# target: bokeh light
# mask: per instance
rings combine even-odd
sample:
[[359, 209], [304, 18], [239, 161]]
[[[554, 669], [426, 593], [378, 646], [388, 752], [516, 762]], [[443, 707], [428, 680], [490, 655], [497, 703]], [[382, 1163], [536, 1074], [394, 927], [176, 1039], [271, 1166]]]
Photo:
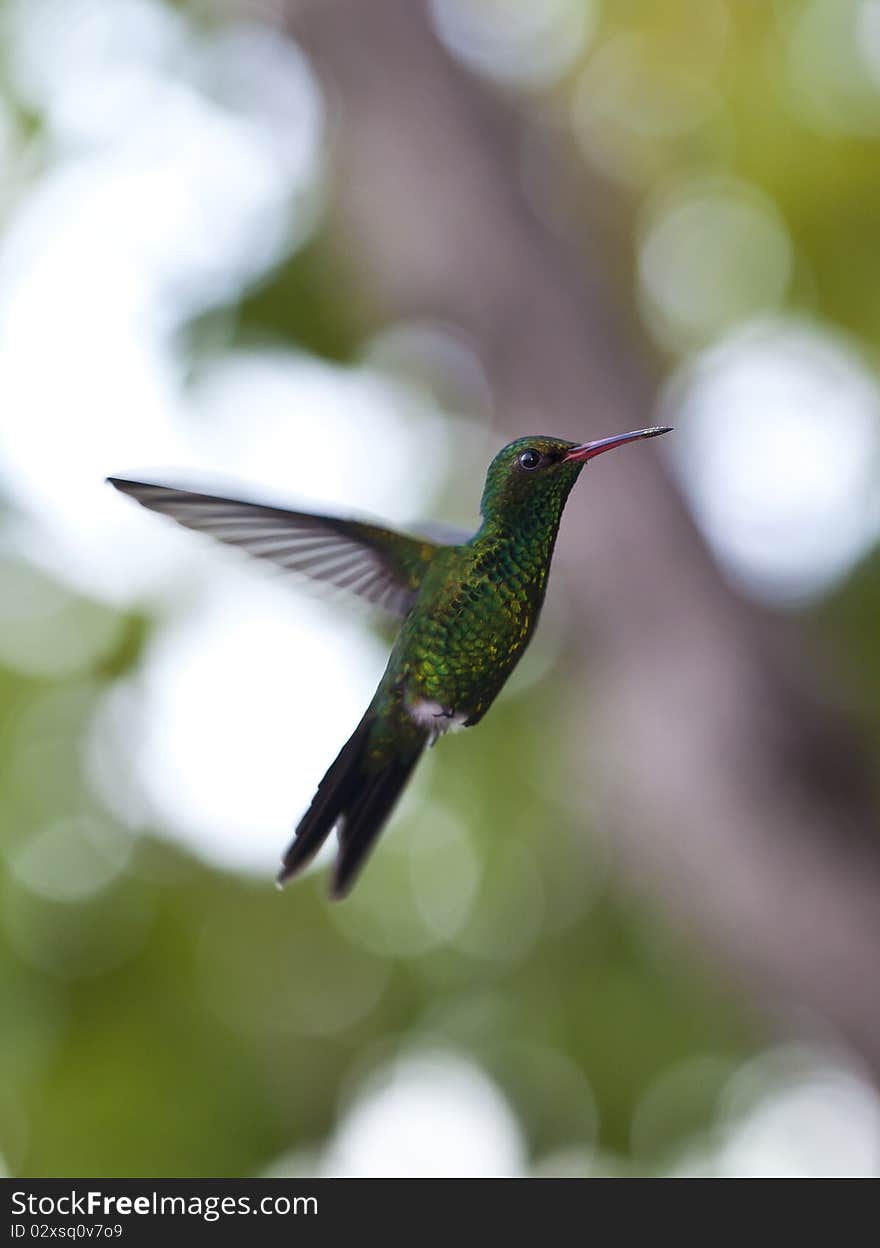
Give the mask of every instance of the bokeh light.
[[[312, 74], [296, 49], [250, 28], [232, 28], [214, 42], [199, 40], [178, 14], [156, 0], [126, 0], [116, 8], [96, 0], [77, 0], [73, 7], [42, 0], [13, 6], [8, 19], [12, 63], [19, 66], [29, 103], [42, 110], [47, 132], [42, 171], [9, 220], [0, 252], [0, 435], [6, 489], [46, 524], [63, 526], [68, 543], [63, 557], [53, 548], [56, 570], [86, 586], [117, 584], [131, 562], [102, 540], [114, 517], [109, 498], [96, 488], [103, 477], [130, 463], [177, 465], [196, 459], [176, 421], [185, 402], [173, 334], [181, 324], [208, 306], [235, 299], [306, 233], [313, 216], [308, 201], [317, 179], [322, 107]], [[104, 66], [112, 53], [113, 81], [126, 99], [108, 109]], [[101, 549], [113, 569], [103, 583], [95, 549]], [[288, 108], [295, 121], [280, 127]], [[227, 84], [222, 105], [213, 97]]]
[[846, 1055], [802, 1046], [791, 1046], [765, 1052], [733, 1073], [719, 1100], [715, 1139], [702, 1156], [696, 1151], [673, 1172], [680, 1177], [775, 1178], [872, 1178], [880, 1174], [880, 1098], [871, 1082]]
[[131, 847], [113, 826], [93, 815], [81, 815], [57, 820], [42, 827], [22, 845], [12, 859], [12, 871], [16, 881], [35, 894], [57, 902], [82, 902], [98, 894], [112, 883], [125, 869], [130, 857]]
[[119, 641], [119, 620], [113, 613], [88, 600], [77, 598], [29, 563], [15, 557], [5, 558], [0, 554], [0, 576], [4, 584], [4, 594], [0, 606], [0, 662], [22, 673], [58, 679], [76, 675], [87, 670]]
[[709, 126], [717, 142], [716, 132], [720, 127], [720, 158], [726, 160], [728, 143], [717, 79], [720, 61], [727, 42], [729, 23], [727, 5], [711, 0], [695, 10], [679, 4], [664, 6], [663, 14], [646, 15], [645, 29], [612, 29], [593, 47], [578, 78], [571, 100], [571, 118], [574, 136], [589, 163], [607, 177], [625, 185], [644, 186], [663, 171], [663, 153], [667, 145], [693, 144], [694, 137]]
[[545, 87], [554, 82], [574, 64], [591, 37], [599, 15], [598, 0], [543, 0], [538, 4], [525, 6], [513, 0], [431, 0], [430, 7], [437, 33], [451, 51], [470, 67], [506, 84], [521, 87]]
[[877, 486], [877, 465], [880, 454], [880, 395], [875, 378], [849, 343], [817, 325], [768, 321], [738, 331], [702, 355], [673, 382], [667, 399], [680, 433], [676, 448], [680, 479], [701, 526], [720, 559], [740, 583], [762, 598], [784, 602], [798, 602], [826, 591], [850, 569], [880, 535], [880, 497]]
[[708, 342], [737, 323], [762, 311], [779, 307], [785, 295], [791, 272], [791, 250], [786, 228], [772, 202], [751, 187], [710, 178], [686, 183], [667, 190], [650, 203], [643, 214], [639, 255], [640, 290], [645, 319], [663, 345], [682, 350]]
[[335, 1177], [518, 1177], [524, 1170], [524, 1144], [515, 1117], [488, 1077], [471, 1063], [452, 1053], [429, 1051], [398, 1059], [389, 1067], [374, 1073], [343, 1119], [323, 1161], [320, 1172]]
[[778, 3], [779, 20], [787, 59], [787, 86], [793, 106], [810, 125], [827, 134], [876, 134], [880, 125], [880, 77], [877, 72], [880, 29], [876, 0], [806, 0], [800, 4]]

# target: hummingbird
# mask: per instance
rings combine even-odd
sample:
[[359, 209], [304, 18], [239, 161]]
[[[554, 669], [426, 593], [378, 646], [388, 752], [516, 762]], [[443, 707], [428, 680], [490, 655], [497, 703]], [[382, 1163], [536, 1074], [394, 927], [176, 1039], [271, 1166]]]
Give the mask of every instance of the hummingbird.
[[669, 427], [653, 427], [585, 443], [544, 436], [521, 437], [502, 448], [489, 465], [480, 506], [481, 523], [476, 532], [442, 540], [405, 534], [361, 520], [315, 514], [111, 476], [109, 483], [144, 506], [258, 558], [346, 590], [378, 606], [401, 622], [384, 674], [363, 717], [321, 781], [284, 854], [277, 881], [280, 888], [311, 861], [335, 827], [339, 841], [330, 896], [347, 895], [425, 748], [452, 728], [474, 726], [483, 718], [522, 656], [532, 636], [544, 600], [552, 555], [565, 502], [585, 465], [599, 455], [625, 444], [670, 432]]

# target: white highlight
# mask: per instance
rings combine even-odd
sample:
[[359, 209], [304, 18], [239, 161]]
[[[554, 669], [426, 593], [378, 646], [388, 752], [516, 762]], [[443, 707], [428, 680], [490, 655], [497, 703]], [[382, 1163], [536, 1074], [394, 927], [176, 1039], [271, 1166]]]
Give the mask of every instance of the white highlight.
[[145, 721], [142, 742], [132, 743], [141, 780], [162, 825], [176, 826], [203, 856], [270, 876], [319, 780], [359, 719], [381, 671], [384, 653], [355, 611], [350, 619], [325, 605], [283, 593], [273, 585], [230, 573], [203, 595], [197, 608], [158, 637], [150, 652], [139, 695]]
[[430, 11], [438, 35], [452, 53], [472, 69], [500, 82], [526, 88], [537, 88], [551, 86], [573, 65], [591, 40], [598, 25], [599, 7], [595, 0], [546, 0], [536, 5], [525, 5], [516, 0], [496, 0], [475, 4], [466, 0], [431, 0]]
[[[403, 525], [444, 471], [445, 434], [430, 405], [365, 368], [337, 368], [281, 350], [230, 351], [223, 320], [196, 379], [185, 377], [175, 334], [194, 314], [231, 305], [309, 234], [320, 198], [323, 104], [313, 73], [297, 46], [256, 25], [233, 24], [206, 35], [156, 0], [13, 0], [0, 18], [18, 88], [45, 117], [45, 171], [12, 200], [0, 246], [0, 477], [15, 510], [18, 548], [63, 581], [122, 607], [148, 599], [171, 620], [147, 655], [141, 679], [113, 692], [99, 712], [89, 749], [91, 770], [108, 806], [134, 828], [155, 817], [208, 857], [271, 875], [296, 819], [371, 695], [383, 657], [358, 614], [285, 595], [259, 579], [224, 572], [233, 556], [123, 499], [102, 482], [106, 475], [152, 476], [186, 485], [216, 473], [251, 480], [252, 492], [318, 510], [375, 512]], [[11, 625], [4, 658], [26, 671], [34, 665], [33, 631], [45, 640], [61, 627], [76, 643], [52, 648], [55, 665], [71, 675], [101, 649], [100, 627], [69, 629], [48, 594]]]
[[845, 1052], [825, 1051], [801, 1045], [791, 1045], [765, 1052], [736, 1070], [720, 1097], [718, 1120], [708, 1138], [697, 1139], [674, 1168], [671, 1177], [778, 1178], [876, 1178], [880, 1172], [880, 1098], [866, 1071]]
[[838, 581], [880, 536], [880, 498], [876, 468], [880, 447], [880, 393], [872, 374], [846, 339], [809, 324], [774, 320], [755, 323], [704, 354], [674, 381], [662, 412], [677, 429], [668, 451], [675, 455], [681, 482], [704, 534], [729, 572], [756, 596], [775, 602], [799, 602], [821, 594]]
[[525, 1147], [521, 1132], [509, 1105], [494, 1084], [479, 1068], [448, 1052], [435, 1052], [406, 1057], [377, 1073], [344, 1118], [320, 1168], [322, 1175], [334, 1177], [522, 1177], [525, 1171]]

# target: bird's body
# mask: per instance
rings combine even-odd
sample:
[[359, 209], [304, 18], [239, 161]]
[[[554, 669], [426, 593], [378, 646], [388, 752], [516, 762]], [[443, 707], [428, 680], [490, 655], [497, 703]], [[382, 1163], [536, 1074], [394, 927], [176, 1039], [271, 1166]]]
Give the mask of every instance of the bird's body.
[[489, 468], [481, 506], [483, 523], [474, 536], [460, 543], [441, 544], [358, 522], [289, 511], [148, 484], [112, 479], [115, 486], [183, 523], [287, 567], [349, 589], [379, 603], [403, 620], [382, 679], [362, 720], [326, 774], [283, 859], [280, 883], [304, 868], [336, 826], [340, 845], [334, 881], [334, 896], [347, 892], [426, 745], [454, 726], [473, 726], [483, 717], [522, 656], [539, 617], [560, 520], [569, 493], [587, 460], [615, 445], [667, 431], [652, 428], [585, 445], [547, 437], [522, 438], [502, 449]]
[[[432, 560], [413, 609], [405, 619], [393, 649], [382, 687], [387, 696], [395, 687], [406, 690], [404, 702], [412, 718], [423, 719], [426, 707], [434, 704], [469, 727], [479, 721], [500, 690], [528, 644], [544, 598], [550, 556], [556, 527], [535, 548], [515, 534], [480, 533], [467, 543], [438, 549]], [[436, 731], [446, 730], [440, 722]]]

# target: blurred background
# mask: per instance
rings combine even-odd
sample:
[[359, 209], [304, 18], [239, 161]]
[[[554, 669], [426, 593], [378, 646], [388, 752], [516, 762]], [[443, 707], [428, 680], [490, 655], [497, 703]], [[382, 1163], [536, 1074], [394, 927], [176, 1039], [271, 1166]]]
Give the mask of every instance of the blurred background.
[[[543, 0], [191, 0], [0, 0], [0, 1169], [25, 1176], [575, 1175], [876, 1175], [880, 1170], [880, 388], [880, 3], [876, 0]], [[583, 440], [663, 421], [675, 435], [607, 458], [585, 475], [567, 510], [543, 622], [528, 657], [483, 726], [431, 751], [350, 900], [329, 905], [322, 865], [282, 895], [271, 887], [278, 858], [323, 772], [360, 717], [385, 664], [389, 632], [355, 604], [325, 601], [139, 510], [102, 483], [109, 472], [208, 487], [232, 482], [267, 500], [412, 524], [425, 517], [474, 526], [484, 469], [503, 442], [529, 431]]]

